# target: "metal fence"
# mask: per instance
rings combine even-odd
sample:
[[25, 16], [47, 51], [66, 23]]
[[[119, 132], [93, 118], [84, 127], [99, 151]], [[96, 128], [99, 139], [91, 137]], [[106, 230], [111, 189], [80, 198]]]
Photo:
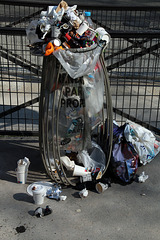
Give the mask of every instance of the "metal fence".
[[[109, 73], [113, 105], [114, 119], [121, 124], [127, 119], [137, 122], [160, 134], [160, 112], [159, 108], [160, 100], [160, 83], [159, 79], [160, 73], [160, 66], [159, 62], [160, 52], [160, 7], [95, 7], [83, 6], [79, 5], [77, 9], [87, 10], [91, 10], [93, 19], [96, 24], [105, 28], [111, 35], [112, 39], [105, 53], [106, 66]], [[0, 86], [0, 134], [19, 135], [38, 135], [39, 125], [39, 101], [43, 58], [31, 55], [28, 46], [29, 43], [26, 37], [25, 30], [31, 20], [39, 18], [42, 10], [46, 9], [49, 4], [20, 3], [22, 2], [0, 1], [0, 10], [0, 74], [1, 79]], [[52, 1], [49, 5], [55, 5]]]

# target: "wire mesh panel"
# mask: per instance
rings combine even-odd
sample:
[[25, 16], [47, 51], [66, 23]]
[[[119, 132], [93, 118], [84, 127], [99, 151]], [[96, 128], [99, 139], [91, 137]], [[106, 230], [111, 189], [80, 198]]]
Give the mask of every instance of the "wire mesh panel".
[[[31, 56], [27, 49], [26, 38], [25, 36], [13, 36], [1, 35], [0, 42], [1, 50], [0, 48], [1, 56], [0, 60], [1, 62], [0, 70], [1, 82], [0, 87], [1, 109], [0, 111], [4, 114], [7, 110], [15, 108], [16, 106], [20, 106], [35, 98], [39, 97], [39, 93], [41, 77], [41, 62], [35, 57]], [[1, 129], [8, 130], [16, 130], [29, 131], [38, 130], [38, 103], [33, 105], [20, 107], [19, 111], [16, 111], [10, 114], [5, 115], [0, 121]]]
[[[0, 26], [6, 28], [13, 27], [12, 30], [5, 33], [1, 32], [0, 37], [0, 56], [1, 54], [0, 63], [0, 75], [1, 79], [0, 88], [0, 129], [2, 133], [8, 132], [9, 133], [14, 132], [15, 134], [25, 132], [29, 133], [38, 132], [39, 126], [39, 98], [41, 78], [42, 59], [31, 55], [29, 49], [28, 44], [29, 44], [24, 31], [20, 31], [28, 25], [31, 17], [35, 17], [39, 14], [42, 9], [38, 7], [20, 6], [9, 5], [1, 4], [0, 22]], [[15, 35], [14, 31], [15, 28], [21, 29]]]
[[[159, 75], [160, 71], [159, 60], [160, 12], [160, 7], [133, 7], [109, 6], [103, 7], [83, 6], [79, 5], [79, 10], [90, 10], [92, 14], [92, 18], [96, 25], [104, 27], [110, 34], [112, 39], [105, 53], [105, 59], [111, 83], [112, 96], [114, 115], [114, 119], [122, 123], [128, 118], [146, 125], [149, 128], [159, 132], [160, 119], [159, 114]], [[0, 2], [1, 11], [0, 14], [0, 59], [1, 63], [0, 70], [0, 76], [1, 80], [0, 87], [0, 130], [1, 134], [22, 134], [24, 133], [29, 134], [34, 133], [38, 135], [39, 101], [42, 66], [42, 57], [31, 56], [28, 46], [29, 43], [26, 37], [25, 29], [33, 19], [39, 19], [41, 11], [47, 9], [47, 6], [54, 5], [53, 2], [42, 3], [26, 2], [19, 3], [6, 0]]]
[[158, 39], [135, 39], [112, 39], [111, 49], [109, 51], [106, 55], [106, 60], [108, 64], [108, 69], [110, 72], [110, 77], [112, 93], [112, 98], [114, 110], [114, 116], [116, 120], [122, 123], [128, 118], [141, 123], [144, 123], [151, 127], [160, 128], [159, 107], [159, 93], [160, 89], [159, 78], [160, 73], [159, 54], [159, 47], [160, 45]]
[[[34, 18], [39, 17], [40, 12], [44, 9], [38, 5], [37, 6], [33, 4], [27, 4], [26, 6], [21, 3], [20, 2], [17, 6], [14, 2], [7, 3], [6, 4], [4, 0], [4, 3], [0, 3], [1, 10], [0, 15], [0, 26], [3, 27], [20, 27], [18, 28], [26, 27], [26, 25], [31, 18]], [[3, 2], [2, 0], [1, 2]]]

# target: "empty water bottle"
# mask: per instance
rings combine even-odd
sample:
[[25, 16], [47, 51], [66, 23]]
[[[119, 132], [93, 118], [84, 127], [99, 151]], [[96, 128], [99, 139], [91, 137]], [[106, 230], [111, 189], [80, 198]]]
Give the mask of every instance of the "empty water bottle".
[[85, 19], [88, 23], [90, 28], [93, 28], [94, 30], [95, 27], [93, 22], [91, 18], [91, 12], [85, 12]]

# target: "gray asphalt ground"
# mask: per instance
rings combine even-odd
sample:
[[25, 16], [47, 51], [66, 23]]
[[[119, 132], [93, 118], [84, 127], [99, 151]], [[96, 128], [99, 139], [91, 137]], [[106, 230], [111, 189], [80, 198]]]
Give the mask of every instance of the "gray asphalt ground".
[[[87, 198], [83, 199], [80, 198], [77, 190], [72, 187], [62, 189], [62, 194], [67, 196], [66, 201], [58, 201], [45, 198], [44, 204], [40, 206], [44, 208], [48, 205], [52, 208], [53, 213], [42, 218], [38, 218], [33, 215], [34, 211], [38, 206], [34, 204], [33, 199], [26, 191], [28, 185], [37, 181], [50, 181], [45, 172], [41, 159], [38, 143], [38, 139], [29, 137], [9, 138], [5, 137], [0, 139], [0, 191], [1, 195], [0, 200], [0, 240], [6, 240], [10, 239], [15, 240], [52, 240], [92, 240], [102, 239], [117, 240], [160, 240], [160, 180], [159, 176], [160, 168], [160, 154], [148, 165], [139, 167], [137, 174], [139, 174], [143, 171], [150, 176], [145, 183], [134, 182], [124, 186], [118, 183], [112, 183], [110, 188], [106, 190], [103, 194], [99, 194], [94, 190], [89, 190], [89, 194]], [[29, 169], [28, 179], [26, 184], [17, 184], [15, 170], [17, 166], [17, 161], [25, 156], [29, 158], [31, 163]], [[16, 228], [22, 226], [24, 230], [24, 233], [18, 233]]]

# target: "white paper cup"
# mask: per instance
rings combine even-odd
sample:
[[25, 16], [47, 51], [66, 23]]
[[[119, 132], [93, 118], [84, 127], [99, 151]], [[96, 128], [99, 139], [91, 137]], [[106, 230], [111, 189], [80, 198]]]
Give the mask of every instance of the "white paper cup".
[[18, 164], [17, 169], [18, 172], [25, 172], [26, 170], [26, 165], [24, 164]]
[[18, 167], [16, 168], [21, 168], [22, 171], [22, 168], [25, 168], [24, 171], [28, 171], [28, 170], [30, 163], [29, 159], [27, 157], [23, 157], [25, 158], [23, 159], [18, 160], [17, 165]]
[[25, 172], [16, 172], [17, 176], [17, 183], [24, 184], [25, 184], [26, 180]]
[[15, 171], [16, 171], [17, 179], [17, 183], [24, 184], [26, 183], [26, 165], [24, 164], [20, 164], [20, 161], [17, 168]]
[[75, 165], [74, 161], [71, 161], [69, 157], [65, 156], [62, 156], [60, 159], [62, 163], [67, 169], [68, 170], [73, 170]]
[[28, 170], [27, 172], [25, 171], [21, 171], [17, 169], [16, 168], [17, 182], [17, 183], [24, 184], [26, 183], [27, 179]]
[[34, 202], [36, 205], [40, 205], [43, 204], [45, 195], [45, 190], [44, 186], [40, 185], [36, 186], [33, 186], [32, 190], [33, 194], [33, 198]]
[[96, 184], [96, 189], [98, 193], [102, 193], [106, 190], [108, 189], [108, 184], [104, 184], [100, 182]]
[[87, 175], [92, 173], [87, 172], [85, 168], [81, 166], [77, 165], [75, 165], [73, 172], [73, 176], [82, 176]]
[[83, 35], [84, 32], [87, 31], [88, 27], [89, 29], [89, 25], [87, 25], [84, 21], [76, 31], [80, 36]]
[[23, 184], [25, 184], [27, 180], [28, 170], [30, 163], [29, 159], [25, 157], [26, 158], [18, 160], [17, 165], [16, 173], [17, 177], [17, 182]]

